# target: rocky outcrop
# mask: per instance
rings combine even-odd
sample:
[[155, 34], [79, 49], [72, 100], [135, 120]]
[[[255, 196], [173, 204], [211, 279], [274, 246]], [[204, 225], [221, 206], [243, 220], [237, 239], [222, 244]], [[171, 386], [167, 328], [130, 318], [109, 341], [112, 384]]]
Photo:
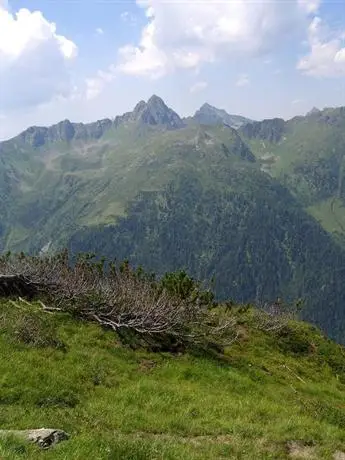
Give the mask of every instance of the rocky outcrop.
[[282, 119], [276, 118], [274, 119], [264, 120], [260, 122], [256, 122], [247, 124], [240, 128], [240, 132], [247, 138], [251, 139], [255, 138], [261, 140], [275, 143], [279, 142], [282, 138], [286, 128], [286, 122]]
[[28, 145], [34, 148], [39, 148], [51, 143], [58, 142], [70, 142], [74, 140], [81, 140], [86, 141], [94, 139], [96, 140], [102, 137], [113, 125], [112, 119], [103, 119], [90, 124], [77, 123], [73, 123], [68, 120], [62, 121], [50, 127], [45, 127], [33, 126], [24, 131], [16, 137], [8, 141], [4, 141], [2, 144], [2, 148], [12, 145]]
[[0, 430], [0, 439], [5, 437], [12, 436], [28, 442], [34, 443], [43, 449], [47, 449], [53, 446], [62, 441], [69, 439], [69, 435], [62, 430], [58, 429], [40, 428], [42, 429], [22, 430]]

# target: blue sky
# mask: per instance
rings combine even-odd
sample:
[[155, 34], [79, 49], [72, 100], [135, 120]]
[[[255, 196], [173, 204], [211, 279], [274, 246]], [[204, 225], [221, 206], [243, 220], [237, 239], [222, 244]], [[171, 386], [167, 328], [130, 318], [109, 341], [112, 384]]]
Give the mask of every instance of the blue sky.
[[314, 106], [319, 107], [345, 105], [345, 0], [331, 1], [323, 0], [170, 0], [111, 1], [107, 0], [0, 0], [0, 139], [8, 138], [31, 125], [47, 125], [66, 118], [76, 121], [93, 121], [100, 118], [109, 117], [131, 110], [139, 100], [148, 98], [154, 93], [159, 95], [181, 115], [190, 115], [206, 101], [231, 113], [240, 114], [256, 119], [278, 116], [286, 118], [305, 113]]

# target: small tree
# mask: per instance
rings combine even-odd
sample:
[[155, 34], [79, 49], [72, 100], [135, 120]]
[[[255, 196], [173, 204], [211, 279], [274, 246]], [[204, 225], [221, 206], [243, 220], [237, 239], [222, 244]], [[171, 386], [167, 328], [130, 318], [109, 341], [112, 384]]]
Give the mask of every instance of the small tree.
[[201, 284], [188, 275], [184, 270], [170, 273], [166, 273], [160, 282], [161, 289], [164, 289], [171, 294], [180, 298], [186, 301], [194, 302], [200, 306], [208, 306], [206, 307], [214, 306], [214, 295], [211, 291], [202, 288]]

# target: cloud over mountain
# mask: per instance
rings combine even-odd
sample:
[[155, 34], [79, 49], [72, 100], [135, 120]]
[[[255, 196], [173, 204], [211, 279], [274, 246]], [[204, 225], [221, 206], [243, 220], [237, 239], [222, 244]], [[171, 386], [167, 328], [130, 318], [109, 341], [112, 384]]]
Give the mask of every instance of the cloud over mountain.
[[77, 54], [78, 49], [75, 43], [64, 36], [58, 34], [56, 24], [48, 21], [40, 11], [33, 11], [23, 8], [16, 12], [11, 11], [6, 1], [0, 1], [0, 112], [36, 106], [49, 101], [56, 96], [66, 96], [71, 90], [71, 84], [69, 70], [69, 66]]
[[214, 0], [203, 2], [192, 0], [188, 2], [163, 2], [159, 0], [137, 0], [137, 4], [145, 9], [148, 22], [142, 31], [139, 44], [128, 44], [119, 50], [120, 60], [119, 69], [126, 74], [141, 75], [158, 78], [178, 68], [193, 69], [203, 64], [234, 57], [244, 57], [260, 55], [273, 50], [285, 41], [306, 32], [311, 16], [318, 10], [319, 0], [295, 0], [288, 2], [273, 0], [269, 2], [250, 2], [243, 0], [232, 2], [218, 2]]
[[320, 17], [316, 16], [311, 23], [308, 30], [308, 40], [310, 49], [309, 54], [302, 58], [299, 62], [297, 68], [306, 74], [311, 76], [322, 77], [328, 77], [345, 76], [345, 36], [344, 31], [331, 31], [328, 26], [324, 23]]

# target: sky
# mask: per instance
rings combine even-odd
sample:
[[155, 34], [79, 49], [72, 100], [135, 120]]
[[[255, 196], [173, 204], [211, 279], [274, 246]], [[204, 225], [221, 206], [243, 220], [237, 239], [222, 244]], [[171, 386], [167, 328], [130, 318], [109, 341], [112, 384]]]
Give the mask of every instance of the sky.
[[147, 100], [153, 93], [161, 96], [167, 104], [182, 116], [192, 115], [205, 101], [230, 113], [243, 115], [253, 119], [280, 117], [287, 119], [307, 112], [313, 107], [325, 107], [345, 105], [345, 0], [76, 0], [0, 0], [0, 139], [10, 138], [31, 125], [50, 125], [64, 119], [79, 122], [88, 122], [104, 118], [112, 118], [132, 109], [139, 100]]

